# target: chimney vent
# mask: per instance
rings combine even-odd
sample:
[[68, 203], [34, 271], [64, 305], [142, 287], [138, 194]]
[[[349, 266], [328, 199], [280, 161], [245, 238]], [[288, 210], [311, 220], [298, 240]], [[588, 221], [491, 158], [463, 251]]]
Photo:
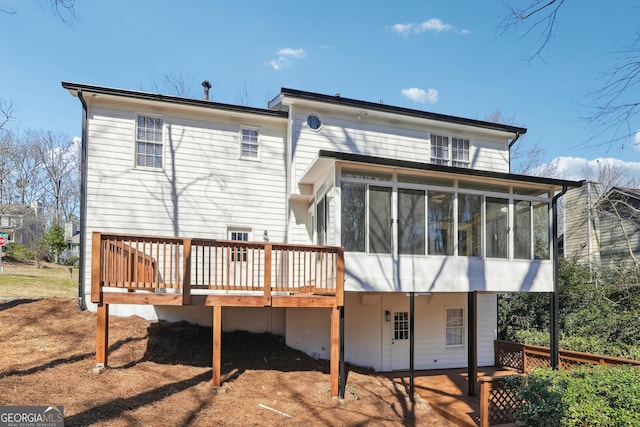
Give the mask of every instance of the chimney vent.
[[204, 80], [202, 83], [202, 85], [204, 89], [204, 100], [209, 100], [209, 90], [212, 86], [210, 82], [208, 80]]

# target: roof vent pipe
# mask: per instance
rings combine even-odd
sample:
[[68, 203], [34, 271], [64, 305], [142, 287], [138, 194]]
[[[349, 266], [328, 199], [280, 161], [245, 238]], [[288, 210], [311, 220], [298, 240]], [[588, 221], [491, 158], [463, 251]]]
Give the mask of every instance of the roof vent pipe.
[[204, 100], [209, 100], [209, 90], [212, 86], [210, 82], [208, 80], [204, 80], [202, 83], [202, 85], [204, 89]]

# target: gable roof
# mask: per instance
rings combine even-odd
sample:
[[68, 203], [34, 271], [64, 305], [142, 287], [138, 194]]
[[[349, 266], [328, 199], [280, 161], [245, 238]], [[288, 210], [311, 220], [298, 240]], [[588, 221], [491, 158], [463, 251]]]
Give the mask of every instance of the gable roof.
[[276, 108], [287, 97], [295, 99], [317, 102], [380, 112], [443, 122], [511, 133], [518, 135], [522, 135], [528, 132], [526, 128], [496, 123], [442, 114], [377, 103], [347, 98], [337, 95], [330, 95], [307, 92], [299, 90], [287, 88], [281, 88], [280, 94], [275, 98], [269, 102], [269, 108]]
[[63, 88], [69, 91], [72, 95], [77, 96], [79, 92], [129, 98], [141, 100], [163, 102], [186, 106], [191, 106], [228, 111], [230, 112], [255, 114], [277, 118], [288, 118], [287, 112], [251, 107], [216, 102], [208, 100], [182, 97], [149, 92], [128, 90], [115, 88], [63, 81], [61, 83]]

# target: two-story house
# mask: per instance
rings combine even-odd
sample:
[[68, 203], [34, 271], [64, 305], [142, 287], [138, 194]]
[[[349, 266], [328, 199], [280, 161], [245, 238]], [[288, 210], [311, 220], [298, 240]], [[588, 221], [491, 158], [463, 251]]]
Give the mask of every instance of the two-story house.
[[564, 256], [568, 259], [590, 267], [609, 267], [624, 266], [629, 267], [637, 265], [640, 254], [640, 190], [613, 186], [604, 192], [600, 183], [588, 182], [581, 187], [571, 189], [566, 193], [564, 213], [564, 232], [562, 238]]
[[7, 242], [20, 243], [20, 244], [29, 245], [31, 241], [40, 237], [38, 234], [39, 227], [38, 218], [42, 216], [42, 206], [35, 202], [30, 205], [20, 204], [8, 204], [0, 205], [0, 233], [6, 236]]
[[[413, 362], [416, 369], [446, 368], [494, 365], [493, 342], [496, 337], [497, 293], [554, 291], [552, 204], [566, 188], [580, 186], [579, 182], [510, 174], [509, 147], [525, 132], [524, 128], [285, 88], [265, 109], [75, 83], [63, 82], [62, 86], [79, 99], [83, 107], [82, 271], [80, 275], [80, 298], [89, 304], [92, 254], [100, 254], [100, 242], [92, 251], [92, 232], [119, 233], [294, 244], [340, 246], [344, 248], [344, 300], [342, 306], [344, 360], [381, 371], [404, 370]], [[226, 305], [218, 318], [224, 330], [246, 329], [283, 335], [288, 345], [323, 358], [333, 357], [333, 312], [321, 307], [295, 306], [245, 307]], [[210, 311], [206, 306], [113, 305], [113, 312], [212, 323]], [[305, 261], [295, 265], [295, 254], [278, 265], [292, 274], [308, 267]], [[231, 255], [227, 262], [247, 262], [251, 248]], [[107, 242], [102, 245], [112, 254], [129, 251]], [[146, 251], [150, 268], [163, 253]], [[190, 280], [201, 275], [199, 268], [191, 267]], [[213, 301], [209, 295], [198, 299], [191, 296], [190, 301]]]

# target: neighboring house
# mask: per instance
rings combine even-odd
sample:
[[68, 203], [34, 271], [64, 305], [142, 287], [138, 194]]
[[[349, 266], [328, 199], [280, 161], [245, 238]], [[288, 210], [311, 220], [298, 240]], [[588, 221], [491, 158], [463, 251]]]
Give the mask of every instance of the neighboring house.
[[[83, 104], [84, 187], [81, 231], [84, 245], [80, 289], [87, 302], [91, 275], [91, 234], [95, 232], [304, 244], [344, 246], [344, 360], [381, 371], [409, 369], [410, 295], [415, 297], [415, 369], [467, 367], [470, 348], [477, 344], [477, 365], [494, 365], [498, 294], [506, 292], [553, 292], [552, 201], [559, 191], [582, 183], [509, 173], [510, 146], [527, 130], [523, 128], [284, 88], [264, 109], [83, 84], [63, 82], [63, 86]], [[301, 307], [224, 307], [221, 320], [223, 330], [243, 329], [283, 335], [288, 345], [324, 359], [330, 357], [329, 309]], [[114, 306], [112, 313], [187, 320], [212, 324], [210, 310], [204, 307]]]
[[600, 183], [588, 182], [583, 187], [570, 189], [565, 196], [564, 233], [562, 237], [564, 249], [564, 256], [569, 260], [585, 265], [600, 267], [610, 267], [623, 265], [630, 266], [637, 264], [636, 260], [640, 253], [640, 190], [617, 187], [613, 187], [603, 194]]
[[72, 220], [65, 223], [64, 232], [64, 240], [66, 244], [66, 249], [62, 252], [60, 257], [63, 262], [71, 257], [80, 257], [80, 222], [76, 220]]
[[42, 218], [42, 208], [37, 202], [30, 205], [18, 204], [10, 204], [0, 205], [0, 232], [8, 236], [7, 242], [20, 243], [20, 244], [29, 245], [33, 239], [38, 238], [38, 218]]

